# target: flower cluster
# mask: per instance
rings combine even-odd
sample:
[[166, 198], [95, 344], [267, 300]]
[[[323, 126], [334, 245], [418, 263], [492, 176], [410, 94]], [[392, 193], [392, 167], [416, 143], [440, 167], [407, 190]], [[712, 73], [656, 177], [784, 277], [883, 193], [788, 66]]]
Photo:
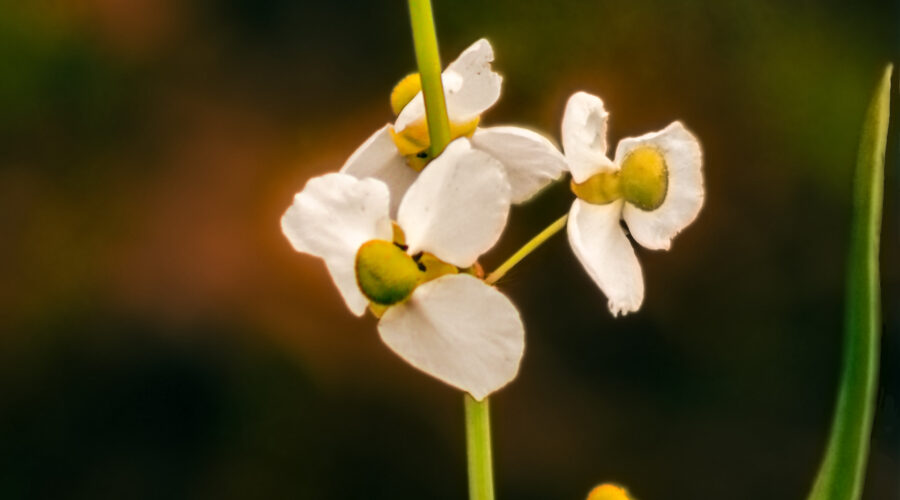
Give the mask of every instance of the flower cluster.
[[516, 377], [524, 349], [524, 328], [518, 312], [509, 299], [487, 283], [477, 259], [496, 244], [506, 224], [511, 204], [526, 202], [546, 186], [570, 173], [574, 200], [568, 219], [568, 237], [575, 255], [608, 299], [608, 307], [614, 315], [637, 311], [644, 297], [642, 272], [621, 220], [637, 243], [649, 249], [668, 249], [672, 238], [695, 218], [704, 200], [699, 141], [678, 121], [660, 131], [620, 141], [612, 160], [607, 155], [607, 113], [600, 98], [580, 91], [569, 99], [562, 122], [562, 152], [550, 139], [532, 130], [511, 126], [481, 127], [481, 115], [498, 101], [503, 78], [492, 69], [493, 49], [483, 38], [468, 48], [441, 74], [453, 142], [432, 159], [420, 79], [416, 73], [401, 80], [390, 96], [396, 120], [380, 128], [353, 153], [339, 171], [309, 180], [282, 218], [282, 230], [296, 250], [322, 258], [350, 311], [359, 316], [367, 310], [379, 318], [378, 331], [383, 341], [411, 365], [481, 400]]

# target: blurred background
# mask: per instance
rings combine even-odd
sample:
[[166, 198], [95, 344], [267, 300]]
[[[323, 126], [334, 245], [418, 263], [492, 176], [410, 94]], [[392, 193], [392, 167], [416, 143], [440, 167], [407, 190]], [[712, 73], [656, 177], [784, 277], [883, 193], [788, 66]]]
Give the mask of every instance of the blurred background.
[[[349, 315], [320, 261], [294, 252], [280, 232], [278, 219], [308, 178], [336, 169], [371, 132], [392, 119], [387, 98], [395, 82], [415, 68], [405, 2], [317, 2], [233, 0], [0, 0], [0, 498], [158, 498], [461, 499], [467, 494], [461, 394], [415, 371], [379, 343], [373, 318]], [[650, 0], [619, 1], [433, 0], [444, 63], [481, 36], [491, 40], [505, 85], [499, 104], [482, 118], [484, 125], [525, 124], [557, 138], [565, 100], [577, 89], [601, 95], [611, 113], [611, 141], [652, 131], [680, 118], [701, 138], [705, 150], [706, 206], [669, 252], [638, 251], [648, 290], [640, 313], [613, 320], [600, 293], [577, 263], [561, 235], [516, 268], [501, 286], [521, 309], [527, 328], [527, 349], [518, 380], [492, 398], [498, 496], [507, 499], [582, 499], [597, 482], [618, 481], [642, 499], [804, 499], [823, 452], [838, 374], [852, 170], [865, 104], [885, 62], [898, 55], [898, 1]], [[883, 248], [884, 333], [881, 384], [865, 499], [900, 498], [900, 219], [898, 215], [898, 140], [894, 126], [889, 144]], [[490, 270], [538, 230], [566, 211], [572, 196], [563, 182], [514, 212], [502, 241], [482, 262]]]

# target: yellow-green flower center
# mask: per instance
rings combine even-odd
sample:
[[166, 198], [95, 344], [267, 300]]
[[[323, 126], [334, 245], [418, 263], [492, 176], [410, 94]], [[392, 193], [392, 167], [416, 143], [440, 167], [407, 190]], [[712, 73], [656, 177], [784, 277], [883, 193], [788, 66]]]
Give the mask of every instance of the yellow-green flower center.
[[477, 263], [470, 268], [462, 269], [441, 260], [431, 253], [423, 252], [410, 256], [406, 251], [406, 247], [403, 243], [404, 236], [399, 227], [394, 225], [394, 242], [379, 240], [371, 240], [362, 245], [356, 255], [355, 267], [357, 282], [361, 291], [370, 301], [370, 309], [378, 318], [390, 306], [405, 301], [419, 285], [449, 274], [466, 273], [482, 278], [483, 273]]
[[423, 274], [415, 260], [400, 247], [391, 242], [380, 240], [371, 240], [362, 245], [357, 253], [355, 265], [357, 282], [363, 294], [372, 302], [382, 305], [392, 305], [406, 299], [423, 279]]
[[[429, 151], [430, 141], [427, 123], [423, 116], [421, 120], [409, 125], [399, 132], [394, 131], [393, 126], [390, 130], [392, 138], [398, 150], [406, 159], [408, 165], [416, 171], [421, 171], [432, 158]], [[391, 94], [391, 106], [395, 115], [399, 115], [402, 110], [421, 90], [421, 81], [418, 72], [407, 76], [396, 85]], [[480, 116], [465, 122], [450, 122], [451, 141], [462, 136], [471, 137], [479, 122]]]
[[634, 150], [626, 156], [621, 166], [621, 178], [620, 185], [622, 194], [625, 200], [644, 210], [654, 210], [662, 204], [666, 196], [668, 185], [668, 172], [664, 157], [657, 149], [650, 147], [641, 147]]
[[658, 208], [665, 199], [668, 187], [668, 172], [664, 157], [657, 149], [645, 146], [634, 149], [624, 158], [620, 170], [613, 172], [601, 172], [592, 176], [582, 183], [571, 182], [571, 189], [578, 197], [592, 204], [606, 204], [621, 198], [643, 210], [649, 211]]

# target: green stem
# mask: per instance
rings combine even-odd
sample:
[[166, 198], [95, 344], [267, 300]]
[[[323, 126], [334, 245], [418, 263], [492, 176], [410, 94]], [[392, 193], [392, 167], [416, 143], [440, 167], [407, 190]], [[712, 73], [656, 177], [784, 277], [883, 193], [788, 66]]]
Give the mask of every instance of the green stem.
[[489, 407], [488, 397], [478, 402], [468, 394], [464, 394], [469, 483], [469, 492], [470, 500], [494, 500], [491, 442]]
[[[440, 61], [436, 32], [430, 0], [408, 0], [416, 59], [422, 85], [430, 143], [429, 157], [436, 158], [451, 140], [450, 127], [444, 96], [441, 74], [442, 69]], [[470, 500], [494, 500], [488, 399], [478, 402], [466, 393], [464, 397]]]
[[496, 269], [488, 275], [485, 281], [488, 285], [494, 284], [508, 272], [512, 268], [547, 240], [566, 226], [568, 215], [567, 213], [555, 221], [530, 240]]
[[430, 143], [430, 157], [435, 159], [451, 140], [450, 125], [446, 108], [441, 76], [442, 69], [439, 55], [437, 39], [430, 0], [408, 0], [417, 65], [421, 79]]

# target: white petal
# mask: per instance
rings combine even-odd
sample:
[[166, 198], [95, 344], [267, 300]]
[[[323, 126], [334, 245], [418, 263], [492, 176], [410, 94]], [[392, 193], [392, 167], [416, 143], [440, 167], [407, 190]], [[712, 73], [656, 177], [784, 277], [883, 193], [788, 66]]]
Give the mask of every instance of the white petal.
[[369, 302], [358, 289], [354, 269], [356, 253], [362, 244], [373, 239], [392, 240], [392, 227], [388, 212], [389, 194], [387, 186], [376, 179], [359, 179], [345, 174], [331, 173], [309, 180], [303, 190], [295, 195], [294, 202], [281, 219], [282, 231], [296, 250], [322, 258], [350, 310], [357, 315], [363, 314]]
[[[449, 119], [455, 122], [464, 122], [473, 119], [492, 106], [499, 98], [503, 78], [491, 69], [491, 63], [494, 59], [493, 50], [489, 42], [481, 38], [464, 51], [455, 61], [450, 64], [442, 74], [442, 80]], [[410, 125], [424, 119], [426, 112], [421, 91], [401, 111], [394, 125], [398, 133]]]
[[619, 169], [606, 156], [608, 147], [607, 138], [607, 127], [608, 115], [600, 98], [585, 92], [577, 92], [570, 97], [567, 103], [562, 123], [562, 141], [565, 154], [573, 179], [578, 183], [584, 182], [593, 175], [601, 171]]
[[698, 139], [677, 120], [661, 131], [647, 134], [636, 138], [623, 139], [618, 145], [616, 153], [616, 163], [620, 164], [631, 150], [640, 146], [652, 146], [663, 154], [668, 172], [668, 186], [666, 196], [661, 206], [651, 211], [646, 211], [627, 203], [624, 209], [623, 216], [634, 239], [644, 247], [652, 249], [669, 249], [672, 238], [695, 219], [699, 212], [704, 200], [704, 189], [701, 169], [702, 163], [702, 153]]
[[350, 156], [339, 172], [359, 178], [373, 177], [382, 181], [389, 187], [391, 199], [391, 215], [395, 217], [400, 201], [408, 188], [416, 178], [418, 173], [407, 165], [405, 160], [400, 154], [390, 135], [390, 123], [378, 130], [371, 136]]
[[638, 310], [643, 300], [644, 287], [641, 269], [631, 244], [619, 223], [623, 201], [617, 201], [602, 205], [590, 204], [576, 198], [570, 212], [567, 229], [570, 243], [574, 252], [591, 277], [608, 298], [608, 306], [613, 315], [624, 314]]
[[480, 400], [509, 383], [516, 376], [524, 350], [524, 328], [516, 307], [500, 292], [469, 275], [447, 275], [417, 287], [408, 302], [389, 308], [379, 322], [378, 329], [382, 340], [395, 352], [413, 366], [448, 384], [468, 392], [475, 398]]
[[510, 187], [501, 163], [487, 153], [472, 148], [467, 139], [461, 138], [452, 142], [440, 156], [427, 165], [401, 202], [398, 212], [398, 221], [405, 234], [410, 254], [426, 250], [442, 260], [460, 267], [468, 267], [497, 242], [505, 226], [510, 208]]
[[500, 160], [506, 170], [506, 174], [511, 186], [513, 203], [521, 203], [528, 200], [548, 184], [557, 179], [567, 170], [565, 158], [551, 141], [542, 135], [524, 128], [509, 126], [477, 128], [471, 140], [474, 147], [490, 154]]
[[447, 97], [448, 113], [453, 121], [467, 121], [479, 115], [494, 105], [499, 98], [502, 82], [502, 77], [491, 69], [491, 63], [494, 59], [493, 49], [487, 39], [480, 39], [468, 48], [446, 69], [445, 73], [458, 75], [463, 80], [458, 89], [449, 91]]

